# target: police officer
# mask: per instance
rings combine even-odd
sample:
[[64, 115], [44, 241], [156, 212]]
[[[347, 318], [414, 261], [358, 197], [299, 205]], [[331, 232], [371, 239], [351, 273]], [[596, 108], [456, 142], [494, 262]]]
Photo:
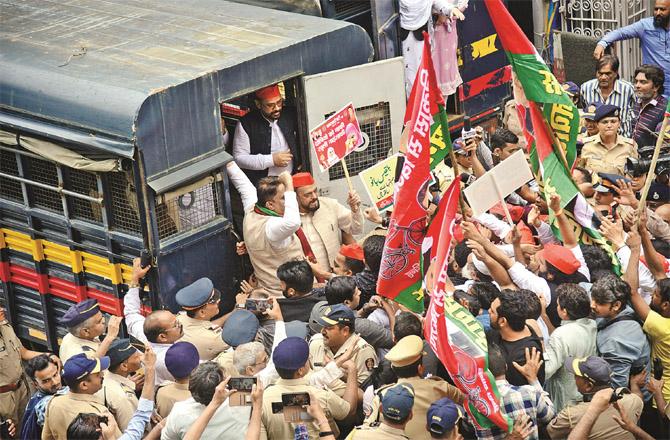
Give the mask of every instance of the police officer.
[[171, 375], [175, 378], [175, 382], [169, 382], [159, 388], [156, 394], [156, 406], [159, 414], [163, 419], [168, 416], [176, 402], [184, 401], [192, 396], [189, 390], [189, 377], [191, 373], [199, 364], [199, 355], [195, 346], [189, 342], [182, 342], [180, 341], [172, 345], [167, 351], [165, 357], [165, 364]]
[[219, 313], [219, 303], [222, 295], [213, 285], [212, 281], [208, 278], [202, 278], [179, 290], [176, 295], [176, 301], [184, 311], [179, 314], [178, 318], [183, 327], [183, 336], [180, 341], [190, 342], [197, 347], [201, 361], [208, 361], [213, 359], [219, 354], [230, 347], [223, 341], [221, 336], [222, 330], [219, 324], [210, 320]]
[[[423, 340], [415, 335], [409, 335], [399, 340], [397, 344], [385, 355], [386, 359], [390, 361], [392, 370], [398, 378], [398, 384], [408, 384], [412, 386], [415, 394], [413, 411], [415, 416], [407, 425], [405, 429], [405, 434], [412, 439], [429, 439], [430, 436], [426, 429], [425, 422], [428, 409], [432, 403], [441, 398], [447, 397], [456, 402], [462, 403], [464, 399], [462, 392], [439, 377], [422, 378], [425, 372], [423, 365]], [[372, 411], [365, 424], [371, 424], [379, 420], [379, 407], [388, 388], [381, 387], [372, 403]]]
[[[415, 438], [406, 434], [406, 426], [413, 418], [413, 408], [415, 401], [415, 393], [412, 385], [404, 383], [400, 383], [387, 388], [381, 402], [382, 419], [370, 425], [358, 427], [351, 432], [347, 439], [366, 440], [376, 440], [380, 438], [396, 440]], [[426, 430], [425, 423], [425, 417], [421, 423], [425, 432]]]
[[234, 349], [241, 345], [254, 341], [256, 337], [260, 324], [258, 318], [250, 311], [242, 309], [238, 309], [231, 313], [225, 323], [222, 332], [222, 340], [233, 349], [220, 353], [214, 360], [223, 368], [227, 375], [236, 376], [240, 374], [234, 366]]
[[[110, 418], [114, 417], [96, 394], [102, 387], [103, 378], [101, 373], [111, 365], [109, 357], [98, 358], [91, 354], [80, 353], [73, 356], [64, 363], [62, 379], [70, 388], [70, 393], [56, 396], [50, 401], [45, 413], [45, 419], [41, 439], [46, 440], [52, 439], [61, 440], [67, 440], [67, 429], [71, 422], [81, 413], [91, 413]], [[120, 437], [121, 433], [117, 427], [114, 439]]]
[[98, 356], [105, 356], [111, 343], [117, 338], [122, 317], [112, 316], [107, 327], [107, 334], [101, 343], [98, 337], [105, 332], [105, 319], [100, 310], [97, 300], [93, 299], [87, 299], [70, 307], [60, 320], [61, 324], [68, 328], [68, 332], [64, 337], [60, 346], [59, 354], [62, 362], [66, 362], [73, 355], [84, 352]]
[[431, 404], [427, 413], [427, 429], [430, 433], [433, 439], [455, 440], [463, 437], [459, 436], [457, 421], [463, 416], [462, 408], [456, 404], [450, 399], [445, 397]]
[[[377, 357], [373, 347], [355, 334], [355, 316], [353, 311], [347, 306], [343, 304], [336, 304], [324, 308], [321, 316], [317, 319], [317, 323], [322, 326], [321, 335], [313, 337], [310, 346], [310, 353], [313, 369], [318, 370], [324, 367], [330, 360], [334, 360], [343, 355], [353, 344], [357, 344], [358, 350], [353, 359], [357, 369], [357, 381], [359, 386], [367, 380], [377, 363]], [[331, 384], [331, 389], [341, 396], [346, 388], [341, 380], [338, 384]]]
[[41, 354], [24, 348], [6, 317], [4, 310], [0, 306], [0, 419], [4, 420], [11, 419], [15, 427], [20, 427], [22, 419], [30, 394], [28, 386], [23, 374], [21, 363]]
[[136, 383], [128, 377], [132, 374], [136, 372], [141, 368], [142, 355], [136, 348], [131, 345], [129, 339], [120, 339], [113, 342], [108, 351], [108, 356], [110, 360], [109, 370], [106, 374], [101, 392], [102, 394], [103, 402], [107, 407], [112, 409], [120, 430], [125, 431], [129, 422], [137, 408], [139, 401], [135, 394]]
[[599, 132], [597, 135], [584, 139], [584, 145], [581, 152], [580, 165], [594, 172], [603, 172], [623, 175], [626, 159], [630, 157], [638, 158], [636, 143], [632, 139], [619, 135], [618, 131], [621, 124], [619, 107], [613, 105], [605, 104], [596, 109], [594, 119], [597, 123]]
[[617, 181], [621, 180], [626, 183], [630, 183], [630, 180], [621, 175], [608, 173], [598, 173], [599, 181], [593, 185], [596, 208], [599, 211], [604, 215], [616, 215], [614, 209], [615, 197], [618, 195], [617, 188], [618, 190]]
[[309, 393], [310, 397], [318, 399], [328, 417], [328, 423], [330, 427], [321, 426], [325, 421], [319, 424], [319, 430], [315, 423], [307, 423], [306, 427], [310, 438], [323, 437], [332, 434], [337, 437], [337, 427], [333, 420], [342, 420], [353, 414], [356, 408], [357, 390], [352, 372], [352, 381], [347, 384], [347, 390], [345, 394], [353, 403], [340, 397], [331, 390], [318, 388], [311, 386], [305, 376], [309, 371], [309, 347], [306, 341], [298, 337], [289, 337], [278, 343], [272, 354], [272, 359], [280, 379], [275, 384], [266, 388], [263, 394], [262, 427], [268, 439], [283, 439], [294, 438], [294, 424], [284, 421], [283, 409], [279, 412], [272, 408], [283, 404], [282, 395], [292, 393]]

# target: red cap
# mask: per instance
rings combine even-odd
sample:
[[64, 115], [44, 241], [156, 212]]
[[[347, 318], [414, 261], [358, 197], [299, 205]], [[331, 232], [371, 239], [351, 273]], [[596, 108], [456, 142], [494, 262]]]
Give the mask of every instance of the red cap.
[[571, 251], [564, 246], [552, 244], [545, 245], [543, 250], [537, 254], [541, 256], [550, 264], [566, 275], [572, 274], [578, 270], [580, 266], [579, 262]]
[[278, 85], [277, 84], [268, 86], [258, 90], [255, 93], [256, 98], [260, 100], [268, 100], [275, 99], [281, 96]]
[[[523, 207], [514, 205], [507, 204], [508, 209], [513, 222], [517, 223], [522, 218], [524, 211]], [[492, 214], [498, 215], [504, 218], [507, 217], [502, 206], [499, 202], [488, 210]]]
[[302, 172], [293, 175], [292, 180], [294, 189], [315, 184], [315, 182], [312, 176], [309, 172]]
[[535, 243], [532, 232], [525, 222], [521, 221], [518, 224], [519, 229], [521, 233], [521, 243], [524, 244], [529, 244], [534, 245]]
[[356, 260], [360, 261], [364, 261], [364, 255], [362, 247], [358, 243], [354, 243], [349, 245], [342, 245], [340, 249], [339, 253], [346, 257]]

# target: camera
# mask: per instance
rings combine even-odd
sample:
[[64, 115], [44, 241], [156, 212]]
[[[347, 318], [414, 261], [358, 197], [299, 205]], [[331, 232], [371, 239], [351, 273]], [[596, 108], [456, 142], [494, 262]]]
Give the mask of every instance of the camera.
[[[638, 177], [647, 173], [650, 169], [651, 161], [655, 148], [654, 146], [646, 146], [638, 149], [639, 159], [631, 158], [630, 157], [626, 159], [625, 172], [635, 177]], [[670, 154], [666, 151], [662, 151], [657, 162], [656, 167], [655, 174], [658, 175], [668, 174], [670, 171]]]

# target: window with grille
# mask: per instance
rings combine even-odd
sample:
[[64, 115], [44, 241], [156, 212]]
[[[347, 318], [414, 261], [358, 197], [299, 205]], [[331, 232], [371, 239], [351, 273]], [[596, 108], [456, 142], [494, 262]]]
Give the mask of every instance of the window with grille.
[[137, 197], [135, 193], [131, 171], [125, 172], [94, 173], [75, 169], [57, 164], [20, 149], [0, 146], [0, 198], [28, 206], [39, 208], [68, 219], [84, 221], [102, 225], [112, 230], [118, 230], [137, 236], [141, 234], [137, 204]]
[[[390, 112], [390, 104], [387, 102], [379, 102], [379, 103], [367, 106], [356, 108], [356, 115], [362, 132], [368, 136], [369, 140], [367, 147], [361, 151], [354, 151], [346, 157], [346, 163], [350, 176], [353, 176], [386, 158], [389, 150], [392, 146], [392, 138]], [[328, 170], [330, 180], [340, 179], [345, 177], [344, 170], [339, 162]], [[324, 116], [324, 120], [331, 116], [334, 112]]]
[[156, 212], [160, 239], [166, 239], [185, 232], [190, 231], [223, 216], [222, 209], [219, 203], [219, 185], [215, 176], [208, 176], [191, 184], [170, 192], [161, 194], [157, 197]]

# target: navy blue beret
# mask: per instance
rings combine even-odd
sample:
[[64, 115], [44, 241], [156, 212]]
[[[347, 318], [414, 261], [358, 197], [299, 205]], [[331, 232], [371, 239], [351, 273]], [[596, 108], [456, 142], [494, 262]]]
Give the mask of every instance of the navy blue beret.
[[107, 355], [110, 359], [111, 366], [115, 366], [120, 364], [131, 356], [138, 351], [136, 348], [131, 345], [129, 339], [116, 339], [110, 346], [107, 352]]
[[603, 119], [607, 117], [620, 117], [620, 108], [617, 106], [609, 104], [604, 104], [597, 108], [594, 115], [594, 120], [598, 122]]
[[70, 307], [65, 313], [60, 320], [61, 324], [66, 327], [73, 327], [81, 323], [100, 312], [99, 306], [97, 300], [93, 299], [87, 299]]
[[190, 342], [181, 341], [175, 343], [166, 351], [165, 358], [165, 364], [168, 371], [176, 379], [188, 378], [191, 373], [199, 364], [199, 354], [196, 347]]
[[276, 367], [288, 370], [297, 370], [305, 365], [309, 357], [309, 345], [304, 339], [297, 337], [288, 337], [279, 343], [272, 354], [273, 361]]

